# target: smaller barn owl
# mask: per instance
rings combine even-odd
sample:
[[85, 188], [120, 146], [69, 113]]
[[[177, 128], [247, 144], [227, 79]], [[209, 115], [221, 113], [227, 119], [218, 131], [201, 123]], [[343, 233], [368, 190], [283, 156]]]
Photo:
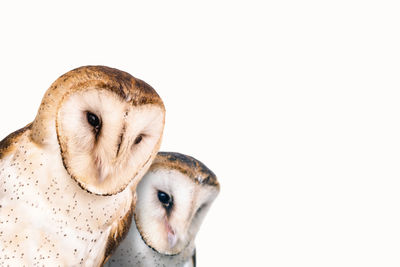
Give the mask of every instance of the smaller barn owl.
[[180, 266], [185, 267], [196, 266], [195, 259], [195, 237], [206, 214], [219, 192], [219, 184], [214, 173], [199, 161], [191, 157], [177, 153], [165, 152], [159, 152], [150, 169], [139, 184], [136, 192], [137, 202], [131, 227], [127, 236], [120, 244], [106, 265], [111, 266]]

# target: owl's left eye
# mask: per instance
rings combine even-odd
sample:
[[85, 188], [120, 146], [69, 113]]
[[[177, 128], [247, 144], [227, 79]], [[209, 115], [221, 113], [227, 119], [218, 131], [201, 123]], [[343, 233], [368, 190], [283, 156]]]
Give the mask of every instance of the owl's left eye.
[[139, 134], [136, 138], [134, 142], [135, 145], [140, 143], [143, 139], [143, 134]]

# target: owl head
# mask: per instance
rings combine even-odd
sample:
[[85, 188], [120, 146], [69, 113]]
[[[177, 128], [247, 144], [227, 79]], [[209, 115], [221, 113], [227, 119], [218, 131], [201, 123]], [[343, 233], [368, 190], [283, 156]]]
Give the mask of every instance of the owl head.
[[71, 71], [58, 78], [47, 91], [43, 99], [37, 115], [32, 125], [31, 139], [40, 146], [59, 154], [66, 171], [86, 191], [99, 195], [113, 195], [125, 189], [129, 183], [137, 184], [152, 162], [160, 146], [164, 126], [165, 110], [162, 100], [151, 86], [123, 71], [103, 66], [86, 66]]
[[145, 244], [159, 253], [166, 255], [174, 255], [178, 254], [193, 242], [201, 224], [211, 205], [218, 194], [220, 186], [214, 173], [199, 161], [193, 158], [182, 154], [169, 152], [159, 152], [150, 169], [139, 184], [136, 191], [137, 197], [136, 207], [134, 215], [134, 219], [139, 233]]

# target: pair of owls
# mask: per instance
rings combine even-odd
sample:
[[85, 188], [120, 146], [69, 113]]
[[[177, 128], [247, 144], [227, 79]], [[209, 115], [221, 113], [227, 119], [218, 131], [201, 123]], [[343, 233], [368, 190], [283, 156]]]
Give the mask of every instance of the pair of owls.
[[23, 128], [11, 134], [0, 142], [0, 266], [103, 266], [195, 266], [195, 251], [194, 238], [206, 213], [219, 191], [219, 184], [214, 174], [200, 162], [190, 157], [177, 153], [157, 152], [160, 147], [165, 118], [165, 109], [161, 99], [152, 87], [124, 72], [103, 66], [87, 66], [70, 71], [55, 81], [45, 94], [35, 120]]

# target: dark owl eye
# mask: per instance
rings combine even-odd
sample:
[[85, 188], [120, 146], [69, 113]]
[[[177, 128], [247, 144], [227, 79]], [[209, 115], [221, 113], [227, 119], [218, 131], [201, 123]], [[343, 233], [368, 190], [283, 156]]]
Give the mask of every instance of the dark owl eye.
[[166, 207], [168, 208], [169, 207], [172, 205], [172, 201], [171, 196], [166, 193], [162, 191], [158, 191], [158, 193], [157, 193], [159, 201]]
[[101, 126], [101, 123], [99, 117], [94, 114], [90, 112], [87, 112], [87, 120], [89, 124], [97, 130], [99, 130]]
[[140, 143], [142, 141], [143, 137], [143, 135], [141, 134], [137, 136], [134, 142], [135, 145]]

